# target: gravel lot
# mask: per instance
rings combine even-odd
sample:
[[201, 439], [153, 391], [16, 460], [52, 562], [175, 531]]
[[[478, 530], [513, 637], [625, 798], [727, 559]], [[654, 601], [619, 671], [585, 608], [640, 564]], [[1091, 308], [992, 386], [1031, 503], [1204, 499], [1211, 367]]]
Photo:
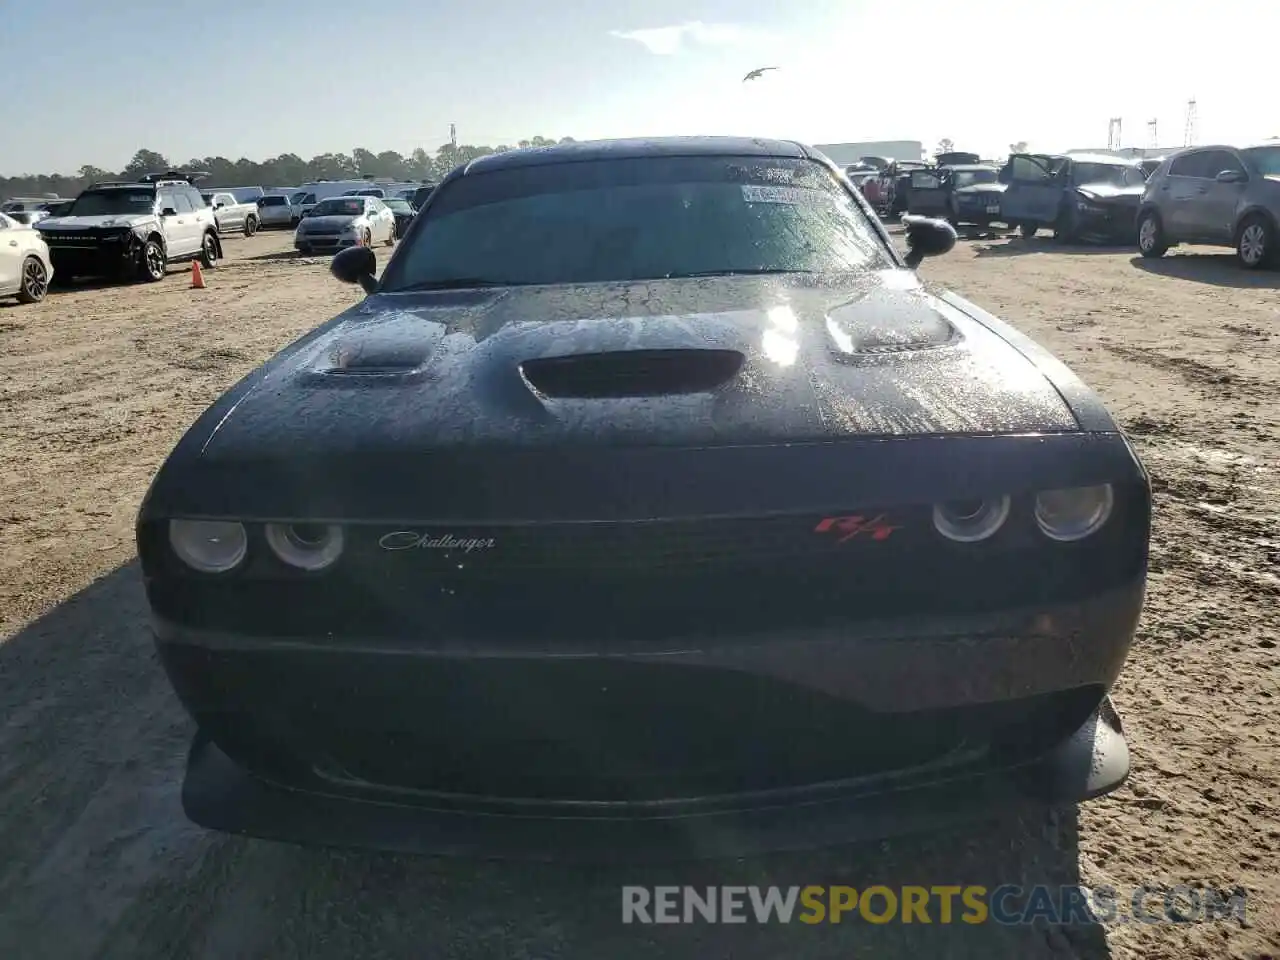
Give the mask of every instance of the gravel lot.
[[[132, 520], [147, 482], [183, 430], [216, 395], [282, 345], [360, 296], [327, 277], [327, 260], [294, 258], [285, 233], [227, 242], [229, 257], [197, 292], [177, 270], [159, 285], [75, 289], [33, 307], [0, 307], [0, 909], [0, 956], [19, 958], [335, 957], [632, 958], [662, 952], [670, 958], [975, 957], [1259, 958], [1280, 956], [1280, 489], [1280, 273], [1248, 274], [1218, 251], [1196, 250], [1151, 264], [1122, 251], [1059, 248], [1050, 240], [973, 240], [921, 271], [1001, 314], [1056, 352], [1102, 394], [1138, 444], [1155, 480], [1157, 514], [1148, 610], [1116, 696], [1134, 752], [1134, 774], [1125, 789], [1070, 816], [760, 862], [604, 869], [461, 863], [312, 850], [208, 835], [184, 821], [177, 796], [190, 729], [153, 657], [133, 555]], [[621, 883], [1001, 884], [1038, 882], [1115, 886], [1185, 884], [1248, 894], [1248, 921], [1033, 927], [891, 925], [624, 927], [620, 922]]]

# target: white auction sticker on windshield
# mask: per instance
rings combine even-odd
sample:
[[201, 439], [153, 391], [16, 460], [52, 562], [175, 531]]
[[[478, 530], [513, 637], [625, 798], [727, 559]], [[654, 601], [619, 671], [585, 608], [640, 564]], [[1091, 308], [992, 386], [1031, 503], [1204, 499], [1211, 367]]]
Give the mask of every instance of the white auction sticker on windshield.
[[821, 203], [825, 196], [822, 191], [810, 189], [793, 187], [752, 185], [743, 185], [741, 189], [745, 202], [776, 203], [794, 205]]

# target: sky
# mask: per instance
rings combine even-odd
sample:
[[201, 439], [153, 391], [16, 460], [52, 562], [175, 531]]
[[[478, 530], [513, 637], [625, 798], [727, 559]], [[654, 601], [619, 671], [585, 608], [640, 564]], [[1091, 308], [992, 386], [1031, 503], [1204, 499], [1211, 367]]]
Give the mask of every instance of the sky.
[[[1280, 112], [1267, 88], [1240, 83], [1241, 30], [1262, 37], [1280, 34], [1280, 5], [1248, 0], [1162, 0], [1070, 0], [1065, 5], [995, 0], [757, 0], [547, 0], [458, 3], [441, 0], [387, 0], [366, 6], [329, 0], [202, 0], [42, 0], [0, 0], [6, 37], [24, 56], [10, 59], [10, 95], [0, 98], [0, 175], [75, 171], [85, 163], [117, 171], [143, 146], [178, 162], [211, 155], [258, 160], [284, 153], [434, 150], [447, 141], [452, 121], [463, 144], [494, 145], [539, 136], [584, 138], [696, 133], [777, 136], [817, 143], [905, 139], [997, 156], [1018, 140], [1045, 151], [1106, 146], [1109, 118], [1123, 118], [1123, 145], [1151, 146], [1148, 122], [1155, 118], [1160, 146], [1182, 145], [1187, 100], [1198, 101], [1197, 142], [1240, 142], [1280, 135]], [[742, 83], [747, 70], [778, 66], [758, 80]]]

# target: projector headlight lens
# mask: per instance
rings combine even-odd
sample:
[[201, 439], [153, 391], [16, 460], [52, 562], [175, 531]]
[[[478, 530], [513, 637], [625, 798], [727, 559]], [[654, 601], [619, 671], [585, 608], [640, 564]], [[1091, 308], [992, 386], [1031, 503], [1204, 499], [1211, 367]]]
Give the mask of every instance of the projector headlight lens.
[[268, 523], [265, 529], [266, 540], [271, 549], [281, 561], [296, 568], [309, 571], [317, 571], [331, 566], [343, 552], [344, 540], [342, 528], [337, 525]]
[[995, 498], [949, 501], [934, 505], [933, 513], [934, 526], [941, 534], [949, 539], [960, 542], [976, 542], [993, 536], [1003, 525], [1010, 511], [1010, 498], [1006, 495]]
[[1042, 491], [1035, 498], [1035, 515], [1038, 526], [1045, 535], [1055, 540], [1066, 542], [1080, 540], [1094, 533], [1104, 525], [1111, 514], [1114, 504], [1114, 493], [1110, 484]]
[[225, 573], [237, 567], [247, 555], [247, 536], [243, 524], [235, 521], [215, 521], [174, 519], [170, 521], [168, 532], [170, 544], [176, 555], [186, 564], [196, 570], [206, 573]]

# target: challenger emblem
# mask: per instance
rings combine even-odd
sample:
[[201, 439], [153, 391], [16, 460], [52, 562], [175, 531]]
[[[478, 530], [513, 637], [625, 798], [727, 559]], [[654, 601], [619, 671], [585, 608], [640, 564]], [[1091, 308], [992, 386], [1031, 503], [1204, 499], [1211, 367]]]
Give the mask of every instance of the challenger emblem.
[[450, 534], [434, 536], [430, 533], [404, 530], [387, 533], [378, 540], [379, 547], [387, 551], [415, 549], [456, 550], [470, 553], [476, 550], [483, 550], [492, 548], [497, 544], [494, 538], [459, 538]]
[[901, 527], [888, 524], [886, 515], [881, 514], [869, 519], [862, 515], [823, 518], [812, 531], [819, 534], [835, 534], [839, 536], [836, 542], [841, 543], [859, 537], [880, 541], [886, 540]]

